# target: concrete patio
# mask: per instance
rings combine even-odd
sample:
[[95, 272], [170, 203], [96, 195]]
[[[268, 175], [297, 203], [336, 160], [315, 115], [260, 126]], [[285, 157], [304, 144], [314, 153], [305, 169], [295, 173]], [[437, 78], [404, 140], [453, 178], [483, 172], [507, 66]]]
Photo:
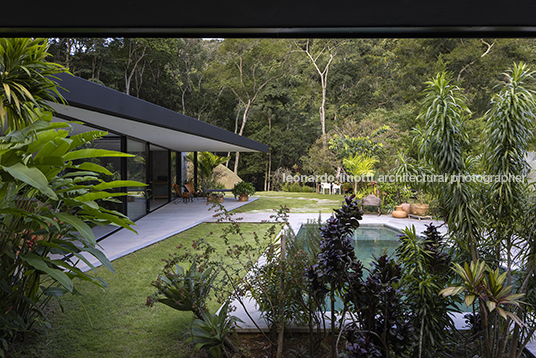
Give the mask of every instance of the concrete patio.
[[[180, 202], [177, 204], [169, 203], [156, 210], [135, 222], [134, 229], [138, 232], [136, 234], [129, 230], [121, 229], [102, 240], [98, 242], [107, 258], [111, 261], [151, 245], [162, 240], [193, 227], [205, 221], [212, 219], [214, 214], [211, 203], [207, 205], [206, 200], [198, 198], [191, 202], [186, 203]], [[251, 198], [246, 202], [240, 202], [232, 197], [225, 197], [223, 205], [227, 210], [233, 210], [254, 201], [259, 198]], [[84, 255], [89, 262], [96, 267], [100, 266], [100, 262], [94, 257], [88, 254]], [[81, 263], [79, 267], [84, 272], [91, 269], [88, 265]]]

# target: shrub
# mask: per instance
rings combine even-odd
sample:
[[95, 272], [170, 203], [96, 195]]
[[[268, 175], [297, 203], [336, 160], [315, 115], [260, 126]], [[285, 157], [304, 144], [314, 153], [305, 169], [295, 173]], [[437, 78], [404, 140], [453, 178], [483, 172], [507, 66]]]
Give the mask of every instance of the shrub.
[[[91, 227], [114, 224], [131, 230], [132, 222], [121, 213], [103, 208], [100, 204], [103, 200], [109, 200], [127, 193], [111, 193], [106, 190], [127, 186], [144, 186], [145, 184], [132, 181], [118, 181], [106, 182], [99, 178], [99, 174], [112, 175], [107, 169], [97, 164], [86, 162], [74, 164], [76, 160], [92, 157], [131, 156], [127, 154], [99, 149], [76, 149], [82, 144], [102, 136], [107, 132], [93, 131], [66, 138], [69, 132], [58, 128], [67, 127], [66, 123], [48, 123], [52, 116], [44, 113], [40, 120], [19, 131], [13, 131], [0, 138], [0, 174], [2, 178], [0, 185], [0, 273], [0, 301], [1, 321], [0, 336], [4, 349], [17, 332], [28, 332], [36, 323], [44, 328], [49, 328], [44, 308], [52, 298], [57, 299], [67, 293], [77, 294], [74, 283], [76, 279], [90, 282], [101, 288], [108, 287], [102, 279], [88, 275], [77, 267], [78, 262], [82, 261], [94, 268], [82, 254], [87, 253], [95, 257], [107, 268], [113, 272], [113, 266], [98, 248]], [[49, 254], [60, 255], [64, 260], [52, 258]]]
[[243, 194], [250, 196], [255, 194], [255, 189], [252, 183], [244, 182], [246, 181], [242, 181], [236, 184], [235, 184], [232, 190], [232, 192], [235, 197], [239, 196]]

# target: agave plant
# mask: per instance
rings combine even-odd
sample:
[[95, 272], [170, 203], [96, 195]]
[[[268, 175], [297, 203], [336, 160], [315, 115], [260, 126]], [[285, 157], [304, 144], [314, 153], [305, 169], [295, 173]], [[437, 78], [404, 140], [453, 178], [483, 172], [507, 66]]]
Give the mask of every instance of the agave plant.
[[233, 328], [235, 323], [238, 322], [244, 323], [237, 316], [228, 316], [229, 306], [228, 302], [221, 307], [219, 313], [212, 315], [206, 312], [201, 313], [201, 319], [196, 319], [192, 324], [191, 337], [185, 341], [194, 343], [197, 349], [207, 348], [212, 356], [216, 358], [222, 357], [222, 351], [225, 351], [224, 346], [224, 342], [226, 342], [226, 338]]
[[170, 266], [166, 265], [163, 274], [158, 276], [157, 280], [151, 284], [159, 290], [156, 293], [148, 297], [147, 305], [152, 306], [155, 302], [159, 302], [179, 311], [191, 311], [195, 313], [197, 317], [201, 318], [203, 312], [207, 311], [206, 302], [212, 288], [212, 284], [218, 274], [211, 266], [201, 271], [194, 260], [190, 268], [186, 271], [182, 266], [175, 264]]

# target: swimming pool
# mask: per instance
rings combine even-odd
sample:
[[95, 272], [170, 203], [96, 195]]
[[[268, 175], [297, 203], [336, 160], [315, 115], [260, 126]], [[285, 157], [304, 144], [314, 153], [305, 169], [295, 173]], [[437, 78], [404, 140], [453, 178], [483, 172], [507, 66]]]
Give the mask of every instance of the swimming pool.
[[399, 243], [398, 236], [402, 234], [399, 230], [396, 230], [386, 226], [370, 226], [362, 225], [354, 231], [354, 249], [358, 260], [360, 260], [365, 267], [370, 267], [369, 263], [372, 261], [374, 256], [377, 257], [386, 254], [390, 256], [393, 254]]
[[[354, 248], [357, 259], [361, 261], [365, 267], [368, 267], [374, 256], [378, 257], [384, 254], [392, 255], [399, 244], [398, 237], [402, 232], [384, 225], [362, 225], [354, 231], [353, 236]], [[312, 230], [318, 230], [318, 224], [302, 224], [296, 236], [297, 242], [301, 243], [306, 251], [317, 251], [318, 247], [314, 250], [310, 250], [310, 247], [317, 246], [314, 240], [320, 241], [319, 230], [316, 235], [308, 235], [311, 237], [302, 237]]]

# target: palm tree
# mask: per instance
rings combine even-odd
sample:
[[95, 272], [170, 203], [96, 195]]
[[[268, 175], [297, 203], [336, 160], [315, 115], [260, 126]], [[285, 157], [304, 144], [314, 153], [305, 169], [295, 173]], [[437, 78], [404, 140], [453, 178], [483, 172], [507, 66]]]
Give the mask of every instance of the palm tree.
[[[199, 173], [201, 177], [202, 185], [203, 189], [208, 189], [208, 186], [212, 185], [213, 181], [213, 176], [214, 170], [217, 166], [226, 162], [231, 158], [229, 157], [220, 157], [210, 152], [198, 152], [198, 167]], [[193, 163], [193, 153], [189, 153], [187, 157], [189, 161]]]
[[49, 54], [47, 50], [49, 45], [46, 39], [13, 38], [1, 38], [0, 43], [0, 121], [2, 129], [19, 130], [31, 124], [36, 116], [43, 110], [52, 110], [48, 101], [65, 103], [58, 90], [58, 83], [53, 79], [58, 79], [53, 75], [69, 71], [59, 64], [44, 61]]
[[357, 182], [356, 178], [359, 177], [369, 176], [374, 174], [374, 165], [378, 162], [377, 158], [369, 156], [362, 154], [355, 154], [347, 158], [343, 159], [343, 164], [347, 171], [351, 173], [354, 177], [354, 193], [357, 193]]

